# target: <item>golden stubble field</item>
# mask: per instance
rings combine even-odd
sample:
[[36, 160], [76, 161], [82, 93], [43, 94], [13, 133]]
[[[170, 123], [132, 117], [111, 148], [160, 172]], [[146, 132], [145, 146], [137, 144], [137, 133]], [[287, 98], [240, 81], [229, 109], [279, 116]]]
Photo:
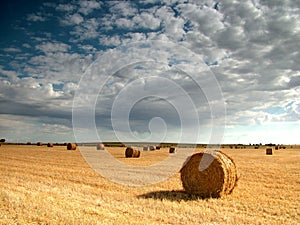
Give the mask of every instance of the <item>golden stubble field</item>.
[[[102, 177], [89, 167], [81, 155], [80, 151], [67, 151], [65, 147], [56, 146], [52, 148], [32, 146], [1, 145], [0, 152], [0, 224], [300, 224], [300, 149], [296, 148], [276, 151], [274, 155], [270, 156], [265, 155], [265, 148], [257, 149], [221, 149], [235, 160], [239, 175], [238, 185], [234, 190], [232, 194], [218, 199], [200, 199], [195, 196], [188, 195], [183, 192], [179, 173], [167, 180], [153, 185], [135, 188], [114, 183]], [[124, 148], [110, 148], [109, 150], [118, 160], [137, 165], [148, 165], [163, 159], [168, 156], [167, 148], [157, 151], [142, 152], [140, 159], [124, 159]]]

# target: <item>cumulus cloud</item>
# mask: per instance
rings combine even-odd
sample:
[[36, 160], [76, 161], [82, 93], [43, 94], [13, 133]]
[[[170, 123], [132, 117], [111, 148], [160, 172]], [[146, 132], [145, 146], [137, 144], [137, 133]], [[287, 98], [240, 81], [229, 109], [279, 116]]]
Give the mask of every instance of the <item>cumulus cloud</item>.
[[60, 20], [60, 23], [63, 25], [69, 25], [67, 26], [77, 25], [83, 22], [84, 20], [84, 19], [80, 14], [76, 13], [71, 15], [66, 15], [66, 17]]
[[45, 42], [40, 44], [35, 47], [36, 49], [41, 51], [45, 53], [58, 52], [67, 52], [70, 48], [70, 46], [64, 43], [50, 42]]
[[85, 14], [83, 15], [87, 15], [93, 11], [93, 10], [98, 9], [100, 8], [101, 4], [100, 2], [94, 1], [86, 1], [84, 0], [79, 2], [80, 7], [79, 12]]
[[37, 22], [40, 21], [38, 22], [43, 22], [47, 19], [46, 18], [40, 15], [36, 14], [30, 14], [27, 16], [27, 20], [30, 21]]
[[74, 11], [76, 8], [76, 6], [71, 4], [58, 4], [55, 8], [57, 11], [70, 12]]

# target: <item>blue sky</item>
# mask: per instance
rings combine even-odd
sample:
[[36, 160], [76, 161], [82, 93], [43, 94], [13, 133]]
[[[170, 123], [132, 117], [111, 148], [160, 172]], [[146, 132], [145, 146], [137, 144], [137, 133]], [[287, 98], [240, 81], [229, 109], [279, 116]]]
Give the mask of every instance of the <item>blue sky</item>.
[[98, 138], [105, 141], [175, 141], [210, 143], [215, 133], [220, 143], [258, 143], [299, 144], [300, 118], [300, 54], [300, 3], [295, 1], [247, 0], [242, 2], [233, 0], [215, 1], [170, 0], [122, 1], [36, 1], [1, 1], [0, 68], [0, 137], [13, 142], [42, 141], [46, 142], [93, 141]]

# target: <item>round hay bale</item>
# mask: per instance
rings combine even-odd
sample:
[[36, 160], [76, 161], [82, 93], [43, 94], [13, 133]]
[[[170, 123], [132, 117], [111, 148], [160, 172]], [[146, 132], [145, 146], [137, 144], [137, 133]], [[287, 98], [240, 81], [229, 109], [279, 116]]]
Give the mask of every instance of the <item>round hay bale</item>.
[[155, 150], [155, 146], [150, 146], [149, 149], [150, 151], [154, 151]]
[[170, 147], [169, 152], [170, 153], [172, 154], [176, 152], [176, 151], [175, 147]]
[[266, 155], [272, 155], [273, 153], [273, 149], [271, 148], [266, 148]]
[[43, 143], [41, 142], [37, 142], [37, 146], [43, 146]]
[[275, 146], [275, 150], [278, 150], [280, 148], [277, 146]]
[[259, 149], [259, 146], [255, 146], [254, 149]]
[[148, 147], [146, 146], [144, 146], [143, 149], [143, 151], [148, 151]]
[[133, 153], [134, 151], [132, 147], [127, 147], [125, 151], [125, 157], [128, 158], [133, 156]]
[[67, 150], [76, 150], [77, 147], [75, 143], [68, 143], [67, 146]]
[[[198, 195], [204, 198], [212, 197], [217, 198], [227, 194], [231, 193], [236, 185], [238, 179], [236, 167], [234, 161], [228, 156], [222, 152], [218, 152], [214, 154], [210, 154], [201, 152], [203, 153], [197, 153], [193, 155], [186, 161], [184, 165], [180, 171], [181, 175], [181, 179], [183, 187], [187, 193]], [[212, 161], [210, 165], [206, 169], [202, 170], [199, 169], [200, 162], [203, 157], [206, 157], [203, 159], [211, 159]]]
[[98, 144], [97, 145], [97, 150], [105, 150], [105, 148], [104, 144], [100, 143]]
[[160, 146], [156, 146], [156, 150], [160, 150], [162, 148]]
[[47, 147], [53, 147], [55, 145], [53, 143], [49, 143], [48, 142]]
[[140, 156], [140, 151], [138, 150], [133, 150], [133, 152], [132, 157], [135, 158], [139, 158]]

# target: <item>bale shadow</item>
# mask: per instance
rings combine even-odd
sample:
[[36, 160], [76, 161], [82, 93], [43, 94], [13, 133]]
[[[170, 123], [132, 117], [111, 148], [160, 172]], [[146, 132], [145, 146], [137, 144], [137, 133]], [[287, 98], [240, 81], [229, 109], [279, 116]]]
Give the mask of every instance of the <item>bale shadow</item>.
[[201, 200], [208, 199], [201, 196], [190, 194], [189, 194], [182, 190], [173, 190], [171, 191], [158, 191], [150, 192], [140, 195], [136, 196], [139, 198], [149, 199], [150, 198], [160, 200], [179, 201], [177, 202], [184, 201], [188, 201]]

